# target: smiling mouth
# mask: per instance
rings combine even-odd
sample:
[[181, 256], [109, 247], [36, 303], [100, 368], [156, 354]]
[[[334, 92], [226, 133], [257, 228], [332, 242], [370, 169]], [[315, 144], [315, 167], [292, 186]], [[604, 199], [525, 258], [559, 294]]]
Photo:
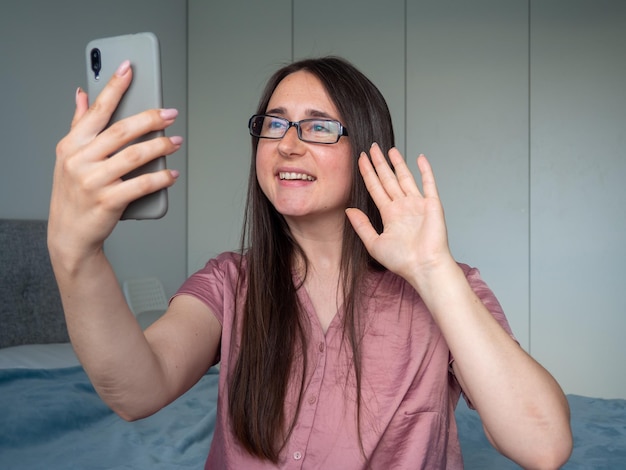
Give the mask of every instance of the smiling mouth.
[[311, 181], [315, 181], [315, 178], [313, 176], [302, 173], [288, 172], [280, 172], [279, 175], [279, 179], [282, 180], [296, 180]]

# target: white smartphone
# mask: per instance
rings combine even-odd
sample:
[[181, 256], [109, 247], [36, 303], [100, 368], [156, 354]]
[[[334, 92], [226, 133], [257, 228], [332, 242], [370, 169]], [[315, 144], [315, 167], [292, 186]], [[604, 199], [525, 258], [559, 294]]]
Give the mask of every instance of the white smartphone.
[[[162, 89], [159, 41], [152, 32], [141, 33], [96, 39], [89, 42], [86, 47], [87, 89], [92, 103], [124, 60], [130, 60], [133, 72], [133, 80], [108, 124], [148, 109], [162, 107]], [[167, 189], [163, 189], [130, 202], [120, 219], [157, 219], [164, 216], [168, 208], [168, 200]], [[125, 175], [124, 180], [149, 172], [161, 170], [166, 168], [165, 156], [162, 156]], [[146, 134], [128, 145], [164, 135], [162, 130]]]

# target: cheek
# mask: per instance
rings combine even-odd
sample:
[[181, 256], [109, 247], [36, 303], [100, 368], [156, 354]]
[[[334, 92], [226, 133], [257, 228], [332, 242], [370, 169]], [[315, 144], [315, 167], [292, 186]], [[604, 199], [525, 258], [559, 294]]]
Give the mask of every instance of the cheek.
[[356, 171], [358, 172], [358, 168], [353, 168], [352, 154], [351, 153], [349, 147], [348, 147], [339, 159], [335, 158], [336, 165], [334, 169], [335, 173], [341, 177], [346, 184], [348, 188], [351, 186], [352, 178], [354, 177], [353, 172]]
[[353, 178], [361, 176], [359, 175], [354, 176], [354, 171], [351, 159], [348, 155], [345, 160], [340, 164], [335, 165], [331, 171], [335, 180], [336, 187], [340, 188], [341, 196], [346, 203], [349, 201], [351, 189], [353, 182]]
[[258, 170], [265, 160], [267, 160], [267, 156], [266, 158], [268, 152], [265, 150], [265, 146], [263, 144], [263, 140], [260, 139], [260, 140], [257, 146], [255, 158], [255, 162], [257, 170]]

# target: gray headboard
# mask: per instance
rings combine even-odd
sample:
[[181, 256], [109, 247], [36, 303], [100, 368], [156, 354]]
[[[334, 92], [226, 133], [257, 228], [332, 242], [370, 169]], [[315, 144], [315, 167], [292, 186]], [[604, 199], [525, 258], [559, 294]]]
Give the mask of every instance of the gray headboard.
[[22, 220], [0, 219], [0, 347], [5, 347], [26, 344], [43, 344], [69, 341], [58, 288], [51, 267], [46, 240], [47, 220]]

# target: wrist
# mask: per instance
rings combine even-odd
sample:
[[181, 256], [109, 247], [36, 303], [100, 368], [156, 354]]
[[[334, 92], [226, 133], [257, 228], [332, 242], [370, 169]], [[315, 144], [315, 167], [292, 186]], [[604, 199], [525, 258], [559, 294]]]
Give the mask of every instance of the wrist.
[[422, 298], [428, 297], [435, 293], [442, 292], [449, 289], [453, 285], [455, 280], [461, 278], [466, 279], [461, 268], [451, 255], [442, 258], [425, 266], [418, 268], [413, 275], [411, 280], [409, 281], [418, 292]]
[[81, 248], [79, 243], [64, 237], [60, 239], [48, 235], [48, 249], [52, 266], [56, 275], [73, 276], [80, 272], [84, 267], [99, 257], [105, 258], [102, 246], [90, 248]]

